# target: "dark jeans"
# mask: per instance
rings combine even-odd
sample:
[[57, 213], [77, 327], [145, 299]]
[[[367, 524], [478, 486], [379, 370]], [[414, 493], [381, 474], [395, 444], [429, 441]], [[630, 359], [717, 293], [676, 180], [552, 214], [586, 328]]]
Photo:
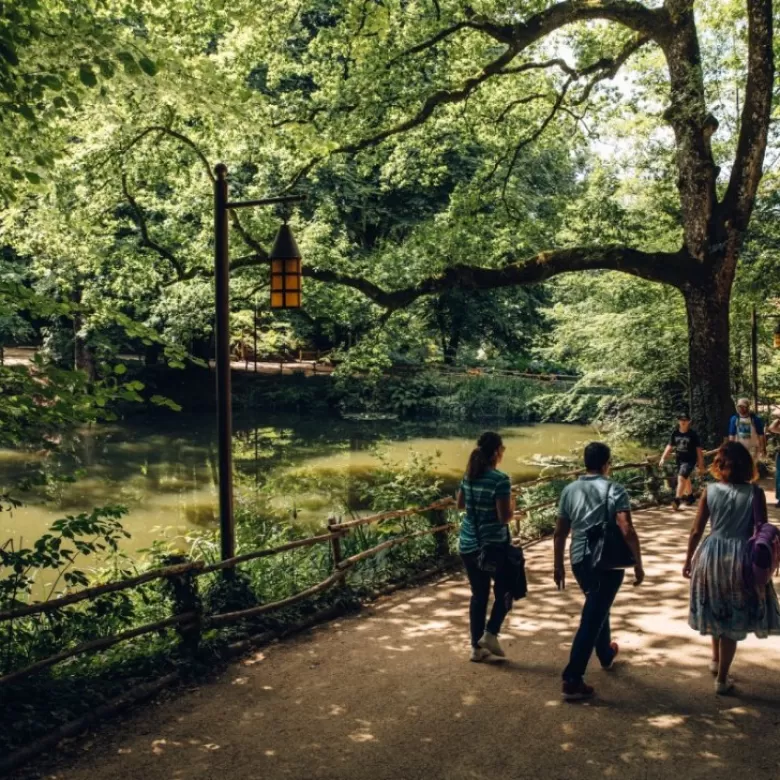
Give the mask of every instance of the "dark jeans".
[[[503, 573], [500, 569], [494, 577], [482, 570], [477, 566], [478, 553], [461, 554], [466, 569], [472, 593], [469, 612], [471, 641], [472, 647], [477, 647], [482, 634], [487, 631], [495, 635], [499, 633], [503, 622], [512, 605], [512, 598], [510, 590], [503, 577]], [[487, 608], [490, 594], [491, 582], [493, 583], [494, 602], [489, 620], [486, 625]]]
[[576, 683], [582, 680], [594, 648], [602, 666], [608, 666], [613, 658], [613, 652], [610, 647], [611, 639], [609, 612], [624, 577], [624, 570], [617, 570], [592, 573], [588, 561], [573, 565], [573, 573], [586, 597], [579, 626], [572, 645], [569, 663], [562, 675], [564, 681]]

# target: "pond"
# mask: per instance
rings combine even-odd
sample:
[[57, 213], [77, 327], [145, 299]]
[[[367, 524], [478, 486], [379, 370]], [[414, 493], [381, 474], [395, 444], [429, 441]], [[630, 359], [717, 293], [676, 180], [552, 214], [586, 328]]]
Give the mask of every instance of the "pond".
[[[70, 454], [58, 456], [58, 467], [71, 475], [74, 481], [20, 494], [26, 505], [10, 513], [0, 513], [0, 544], [12, 537], [28, 544], [45, 532], [52, 520], [105, 504], [123, 504], [130, 510], [123, 523], [133, 537], [125, 544], [128, 553], [150, 546], [156, 540], [175, 540], [190, 532], [217, 527], [217, 454], [215, 421], [212, 416], [183, 415], [152, 423], [133, 422], [95, 427], [81, 432], [73, 441]], [[366, 477], [382, 465], [381, 458], [400, 463], [408, 461], [414, 451], [433, 458], [432, 468], [449, 491], [455, 489], [480, 428], [475, 425], [354, 420], [315, 420], [277, 416], [236, 420], [234, 456], [239, 491], [247, 494], [274, 477], [283, 488], [269, 500], [280, 513], [312, 529], [321, 528], [330, 514], [344, 512], [344, 502], [334, 500], [333, 481], [340, 483], [339, 496], [350, 498], [349, 483]], [[507, 448], [503, 466], [515, 482], [537, 477], [545, 460], [580, 452], [584, 443], [598, 436], [592, 428], [572, 425], [545, 424], [500, 428]], [[28, 454], [0, 450], [0, 487], [42, 461]]]

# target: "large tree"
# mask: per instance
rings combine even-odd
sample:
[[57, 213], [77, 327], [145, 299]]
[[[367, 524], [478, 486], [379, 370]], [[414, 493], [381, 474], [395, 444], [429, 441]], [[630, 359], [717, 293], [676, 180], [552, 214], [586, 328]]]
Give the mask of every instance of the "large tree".
[[[654, 8], [632, 0], [571, 0], [555, 3], [481, 3], [477, 11], [469, 5], [434, 3], [414, 20], [419, 39], [399, 53], [390, 34], [383, 33], [375, 15], [393, 13], [366, 1], [346, 4], [328, 24], [328, 37], [319, 49], [338, 45], [345, 54], [339, 89], [313, 91], [314, 114], [328, 112], [336, 131], [329, 146], [300, 170], [298, 181], [334, 154], [359, 155], [417, 131], [441, 112], [466, 103], [494, 83], [555, 70], [563, 76], [550, 112], [532, 136], [518, 139], [517, 149], [542, 134], [556, 114], [587, 103], [596, 85], [613, 76], [638, 50], [653, 46], [662, 53], [668, 78], [663, 119], [673, 129], [682, 240], [674, 251], [609, 243], [555, 248], [497, 267], [459, 264], [405, 287], [389, 287], [312, 267], [307, 271], [311, 277], [353, 285], [389, 311], [404, 307], [421, 296], [458, 286], [482, 289], [537, 283], [563, 272], [603, 269], [620, 271], [676, 288], [684, 297], [688, 319], [691, 402], [695, 420], [712, 443], [723, 435], [731, 408], [729, 381], [729, 304], [739, 256], [757, 196], [769, 134], [774, 69], [772, 0], [745, 0], [745, 12], [731, 24], [738, 34], [745, 29], [746, 79], [732, 162], [722, 167], [729, 180], [719, 187], [720, 168], [713, 157], [712, 138], [720, 121], [709, 112], [694, 0], [669, 0]], [[600, 20], [606, 24], [595, 31], [612, 44], [613, 52], [593, 58], [594, 45], [575, 44], [576, 66], [559, 56], [543, 59], [544, 52], [560, 51], [560, 32]], [[443, 64], [441, 49], [447, 45], [484, 56], [482, 68], [471, 76], [461, 77], [452, 56]], [[350, 39], [348, 48], [332, 29], [340, 24]], [[536, 97], [530, 94], [507, 103], [506, 110]], [[395, 8], [397, 14], [413, 14], [417, 3]], [[366, 49], [373, 49], [374, 59], [368, 67]]]
[[[158, 7], [150, 0], [132, 28], [166, 74], [152, 80], [136, 65], [143, 89], [115, 77], [109, 84], [78, 73], [87, 108], [78, 121], [54, 123], [68, 148], [55, 200], [62, 228], [47, 216], [44, 198], [34, 213], [19, 199], [13, 229], [25, 226], [20, 252], [58, 264], [71, 253], [77, 270], [93, 255], [103, 270], [77, 277], [128, 293], [142, 284], [149, 317], [172, 319], [159, 303], [196, 287], [205, 303], [210, 266], [208, 206], [213, 163], [222, 157], [231, 165], [233, 195], [260, 195], [279, 188], [303, 157], [293, 182], [309, 189], [309, 204], [296, 230], [306, 249], [305, 273], [312, 279], [351, 286], [390, 312], [453, 288], [484, 289], [533, 284], [567, 271], [617, 270], [678, 289], [685, 299], [689, 328], [691, 399], [696, 420], [713, 441], [722, 434], [729, 409], [729, 306], [736, 266], [760, 183], [770, 121], [773, 73], [772, 0], [698, 0], [669, 0], [649, 6], [634, 0], [472, 0], [268, 0], [268, 14], [258, 20], [255, 2], [236, 0], [228, 18], [215, 7], [193, 26], [187, 0]], [[536, 197], [543, 189], [576, 192], [576, 182], [561, 174], [575, 157], [580, 166], [593, 113], [614, 122], [616, 102], [605, 88], [622, 69], [639, 61], [627, 91], [636, 119], [632, 134], [653, 147], [657, 119], [671, 128], [669, 144], [636, 180], [661, 188], [658, 208], [638, 229], [558, 232], [561, 197]], [[266, 247], [277, 221], [272, 213], [233, 214], [236, 294], [251, 298], [265, 284]], [[447, 202], [433, 216], [407, 197], [397, 204], [408, 210], [403, 229], [375, 230], [366, 219], [366, 203], [379, 192], [411, 193], [421, 186], [446, 194]], [[738, 84], [738, 112], [714, 97], [732, 77]], [[307, 301], [329, 309], [323, 286], [310, 285]], [[368, 241], [357, 241], [348, 216], [354, 212]], [[73, 223], [90, 226], [85, 236], [73, 231]], [[726, 40], [734, 52], [717, 50]], [[90, 183], [88, 199], [80, 175]]]

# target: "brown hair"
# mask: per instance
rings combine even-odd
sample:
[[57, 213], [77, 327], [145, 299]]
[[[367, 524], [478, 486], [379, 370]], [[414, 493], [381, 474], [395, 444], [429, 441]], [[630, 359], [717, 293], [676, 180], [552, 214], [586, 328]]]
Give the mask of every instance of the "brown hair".
[[726, 442], [719, 448], [709, 472], [717, 479], [734, 484], [746, 484], [756, 481], [758, 477], [756, 466], [749, 451], [741, 444], [737, 442]]
[[491, 468], [493, 459], [503, 444], [501, 436], [497, 433], [489, 431], [482, 434], [477, 442], [477, 446], [470, 455], [466, 471], [466, 477], [469, 481], [478, 479], [482, 476]]

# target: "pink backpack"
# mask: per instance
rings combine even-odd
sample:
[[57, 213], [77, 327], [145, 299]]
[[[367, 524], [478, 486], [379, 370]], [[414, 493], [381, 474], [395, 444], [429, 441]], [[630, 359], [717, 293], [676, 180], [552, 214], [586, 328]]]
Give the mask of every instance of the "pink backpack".
[[780, 564], [780, 531], [765, 519], [760, 494], [760, 488], [754, 485], [752, 507], [754, 532], [747, 545], [743, 564], [743, 574], [746, 586], [749, 590], [756, 589], [763, 590], [771, 581], [772, 575], [777, 571]]

